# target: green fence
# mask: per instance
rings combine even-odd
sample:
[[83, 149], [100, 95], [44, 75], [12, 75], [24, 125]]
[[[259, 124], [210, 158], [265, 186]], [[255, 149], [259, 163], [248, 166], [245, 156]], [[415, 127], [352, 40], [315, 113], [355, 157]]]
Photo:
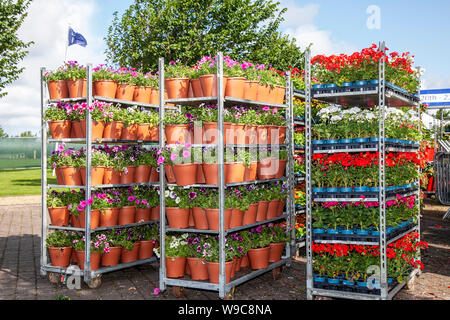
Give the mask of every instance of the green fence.
[[[41, 164], [41, 139], [39, 138], [0, 138], [0, 170], [8, 170], [28, 168], [40, 168]], [[48, 144], [47, 149], [48, 157], [51, 153], [51, 151], [55, 149], [55, 144]]]

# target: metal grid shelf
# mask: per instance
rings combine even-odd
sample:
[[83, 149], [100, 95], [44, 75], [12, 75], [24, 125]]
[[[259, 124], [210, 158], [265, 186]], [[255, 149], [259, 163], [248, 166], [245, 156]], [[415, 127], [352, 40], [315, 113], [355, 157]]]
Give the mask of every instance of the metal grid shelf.
[[[94, 99], [97, 100], [110, 103], [117, 103], [122, 105], [139, 106], [137, 107], [148, 108], [152, 108], [156, 109], [159, 108], [159, 105], [150, 104], [146, 103], [142, 103], [133, 101], [125, 100], [115, 99], [99, 96], [94, 96]], [[175, 110], [179, 108], [169, 106], [165, 106], [165, 109], [171, 109]]]
[[[225, 235], [234, 233], [239, 231], [248, 229], [262, 225], [280, 220], [285, 220], [288, 216], [285, 212], [283, 215], [270, 219], [262, 221], [257, 222], [253, 224], [245, 225], [238, 227], [229, 229], [225, 231]], [[192, 233], [200, 233], [215, 234], [219, 234], [219, 231], [215, 230], [203, 229], [182, 229], [172, 228], [166, 227], [166, 230], [171, 232]]]
[[48, 99], [46, 103], [48, 104], [57, 103], [68, 103], [72, 102], [87, 101], [87, 98], [85, 97], [77, 97], [75, 98], [54, 99]]
[[[235, 148], [275, 148], [275, 149], [287, 147], [289, 146], [286, 144], [281, 144], [275, 143], [273, 144], [227, 144], [223, 146], [226, 148], [228, 147]], [[218, 147], [218, 144], [192, 144], [192, 148], [199, 147]], [[176, 146], [176, 144], [167, 144], [167, 146]]]
[[[283, 178], [269, 179], [264, 180], [246, 181], [238, 183], [233, 183], [225, 184], [225, 188], [246, 185], [255, 184], [272, 183], [270, 182], [284, 181], [288, 179], [284, 176]], [[221, 186], [217, 185], [197, 184], [190, 185], [184, 186], [180, 186], [176, 184], [170, 183], [169, 183], [165, 186], [172, 187], [183, 187], [184, 189], [188, 189], [193, 187], [196, 188], [218, 188]]]
[[303, 120], [294, 120], [294, 125], [305, 126], [305, 121]]
[[[110, 139], [96, 139], [91, 141], [92, 144], [106, 144], [104, 143], [113, 144], [141, 144], [159, 146], [159, 142], [144, 140], [132, 140]], [[47, 139], [48, 144], [49, 143], [66, 143], [83, 144], [87, 143], [85, 138], [67, 138], [65, 139]]]
[[[94, 185], [89, 188], [92, 190], [97, 189], [122, 187], [139, 186], [157, 186], [160, 184], [156, 182], [152, 182], [154, 183], [140, 183], [120, 184], [110, 184]], [[85, 186], [62, 185], [58, 185], [51, 184], [47, 185], [47, 188], [61, 188], [80, 189], [87, 189], [87, 187]]]
[[[91, 229], [91, 232], [95, 232], [99, 231], [115, 229], [120, 229], [139, 226], [149, 225], [157, 223], [159, 223], [159, 220], [152, 220], [150, 221], [140, 222], [131, 224], [121, 225], [108, 226], [104, 227], [100, 227], [93, 229]], [[84, 232], [85, 230], [84, 228], [66, 227], [57, 226], [49, 225], [48, 228], [51, 229], [58, 230], [75, 231]]]
[[[173, 99], [169, 99], [165, 100], [166, 103], [170, 103], [180, 105], [199, 106], [205, 103], [213, 103], [217, 102], [217, 97], [215, 96], [213, 97], [199, 97], [191, 98]], [[281, 108], [287, 108], [288, 106], [284, 104], [275, 104], [252, 100], [242, 99], [235, 98], [226, 96], [223, 101], [228, 104], [233, 103], [238, 104], [244, 106], [265, 106]]]
[[[332, 202], [330, 201], [339, 202], [358, 202], [362, 200], [362, 199], [361, 197], [357, 197], [353, 198], [349, 197], [337, 197], [335, 198], [331, 197], [323, 198], [317, 197], [315, 198], [313, 194], [313, 201], [316, 202]], [[394, 192], [404, 197], [406, 197], [417, 194], [419, 190], [409, 191], [400, 191], [400, 189], [398, 190], [392, 192]], [[366, 197], [367, 198], [363, 199], [365, 202], [375, 202], [379, 201], [379, 197], [374, 197], [370, 198]], [[397, 199], [396, 198], [395, 194], [394, 196], [390, 196], [386, 197], [386, 201], [393, 200]]]

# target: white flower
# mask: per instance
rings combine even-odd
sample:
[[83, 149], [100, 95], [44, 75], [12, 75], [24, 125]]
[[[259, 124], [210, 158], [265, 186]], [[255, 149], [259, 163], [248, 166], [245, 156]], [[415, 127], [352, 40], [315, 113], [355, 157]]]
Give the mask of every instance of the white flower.
[[337, 115], [333, 115], [335, 116], [332, 116], [330, 120], [332, 121], [330, 122], [337, 122], [342, 120], [342, 117]]
[[169, 197], [169, 191], [166, 190], [165, 192], [165, 196], [166, 198]]
[[182, 201], [181, 200], [178, 196], [175, 200], [176, 204], [178, 204]]

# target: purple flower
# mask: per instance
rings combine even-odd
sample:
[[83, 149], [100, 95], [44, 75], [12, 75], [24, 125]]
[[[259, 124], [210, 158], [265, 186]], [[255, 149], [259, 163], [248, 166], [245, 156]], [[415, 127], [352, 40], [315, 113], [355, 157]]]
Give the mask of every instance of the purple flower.
[[196, 198], [196, 192], [191, 192], [189, 193], [189, 197], [192, 201], [192, 199]]

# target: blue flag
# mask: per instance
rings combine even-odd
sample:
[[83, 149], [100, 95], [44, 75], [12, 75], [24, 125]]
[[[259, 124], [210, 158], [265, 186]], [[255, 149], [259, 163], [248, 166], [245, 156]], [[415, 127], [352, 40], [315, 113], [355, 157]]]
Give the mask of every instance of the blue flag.
[[71, 27], [69, 27], [68, 40], [68, 46], [75, 45], [73, 44], [77, 44], [84, 47], [87, 45], [87, 42], [83, 35], [74, 31]]

